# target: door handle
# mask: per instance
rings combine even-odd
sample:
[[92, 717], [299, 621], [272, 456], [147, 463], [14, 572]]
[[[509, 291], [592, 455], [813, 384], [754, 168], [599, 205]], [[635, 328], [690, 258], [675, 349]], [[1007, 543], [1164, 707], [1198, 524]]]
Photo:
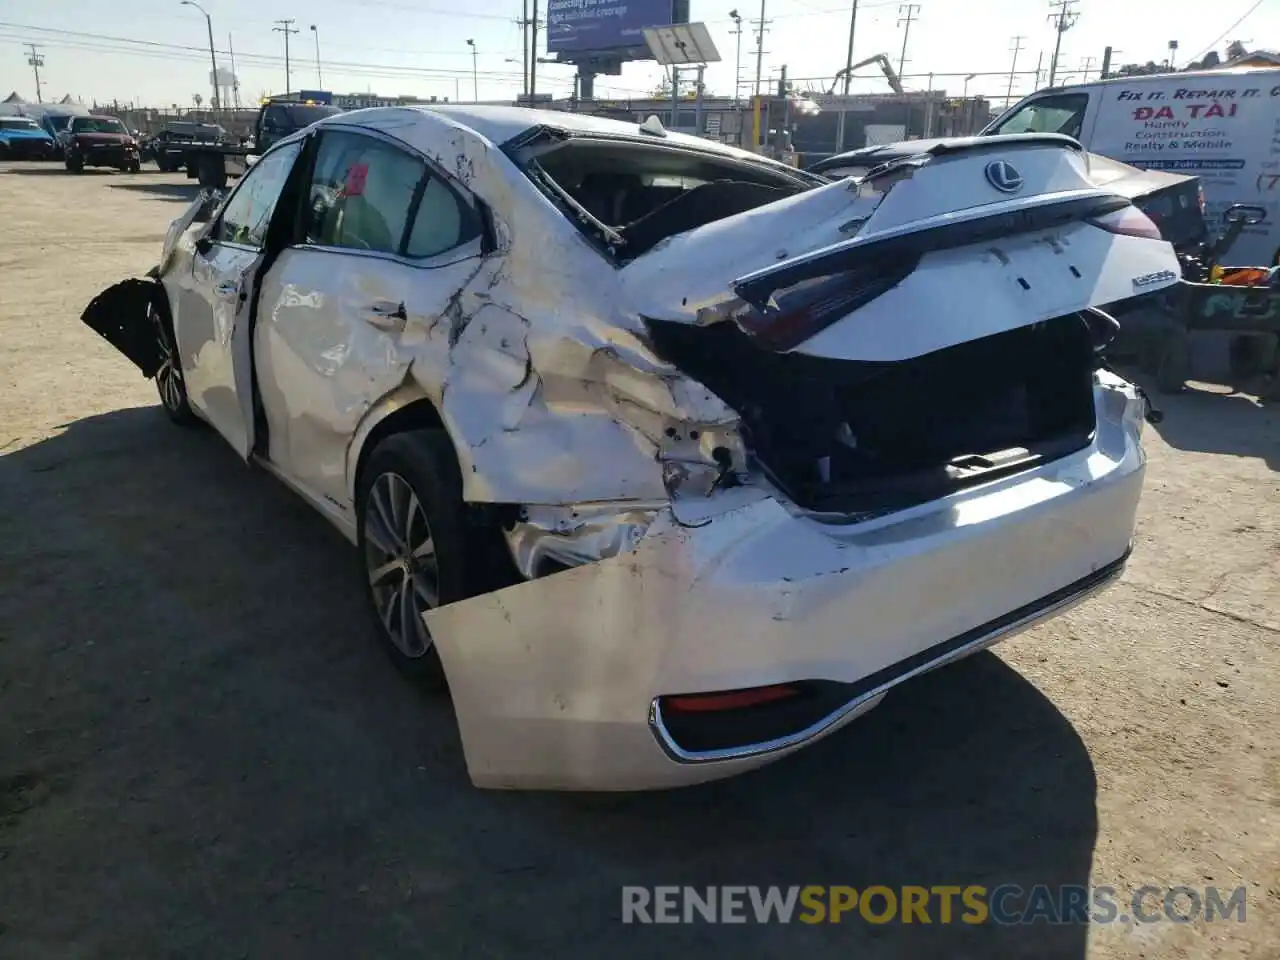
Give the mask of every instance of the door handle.
[[403, 329], [407, 320], [407, 314], [404, 303], [392, 303], [388, 301], [380, 301], [368, 307], [364, 312], [364, 319], [371, 325], [379, 329], [390, 331], [398, 331]]
[[238, 296], [240, 292], [240, 284], [229, 282], [220, 284], [215, 288], [216, 292], [220, 297], [227, 298], [232, 298]]

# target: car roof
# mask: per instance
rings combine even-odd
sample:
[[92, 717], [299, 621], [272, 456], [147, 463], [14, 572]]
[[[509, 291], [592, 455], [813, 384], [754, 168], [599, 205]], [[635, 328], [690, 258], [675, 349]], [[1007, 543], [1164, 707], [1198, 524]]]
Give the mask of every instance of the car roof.
[[764, 162], [762, 157], [715, 141], [668, 131], [664, 138], [640, 133], [640, 124], [586, 114], [495, 105], [426, 104], [389, 107], [377, 107], [345, 112], [319, 122], [325, 125], [348, 125], [375, 128], [403, 137], [402, 127], [406, 112], [418, 113], [424, 118], [435, 116], [446, 119], [496, 145], [502, 145], [534, 129], [547, 126], [574, 135], [591, 135], [620, 137], [651, 142], [656, 145], [678, 145], [735, 158]]

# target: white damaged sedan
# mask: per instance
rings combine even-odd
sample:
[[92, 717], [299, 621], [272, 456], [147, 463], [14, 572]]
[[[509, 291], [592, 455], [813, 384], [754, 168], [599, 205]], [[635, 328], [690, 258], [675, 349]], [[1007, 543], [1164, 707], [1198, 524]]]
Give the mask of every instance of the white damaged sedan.
[[1143, 395], [1099, 360], [1116, 324], [1100, 308], [1177, 282], [1174, 251], [1129, 200], [1096, 185], [1077, 143], [1051, 134], [982, 138], [891, 163], [855, 180], [829, 181], [711, 142], [582, 115], [504, 108], [380, 108], [336, 115], [273, 147], [226, 197], [205, 197], [172, 225], [157, 269], [99, 294], [83, 318], [157, 382], [164, 409], [178, 423], [204, 422], [311, 503], [358, 547], [369, 603], [385, 646], [402, 670], [449, 685], [472, 782], [492, 788], [643, 789], [706, 781], [760, 766], [814, 742], [874, 706], [894, 685], [1016, 633], [1091, 594], [1119, 575], [1128, 556], [1143, 475]]

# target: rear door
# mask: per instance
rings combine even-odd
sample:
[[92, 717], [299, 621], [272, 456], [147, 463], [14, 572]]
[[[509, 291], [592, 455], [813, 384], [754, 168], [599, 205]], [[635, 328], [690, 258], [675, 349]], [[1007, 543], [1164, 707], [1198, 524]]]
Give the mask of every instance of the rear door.
[[[367, 131], [329, 127], [320, 130], [296, 241], [283, 251], [264, 277], [254, 340], [259, 388], [268, 426], [269, 458], [280, 471], [325, 508], [345, 512], [349, 506], [347, 459], [353, 433], [373, 404], [403, 381], [412, 361], [459, 292], [478, 271], [483, 250], [483, 229], [475, 201], [462, 186], [402, 144]], [[446, 324], [435, 339], [444, 350]]]
[[174, 321], [179, 353], [182, 358], [189, 401], [243, 457], [253, 449], [253, 402], [249, 315], [256, 272], [263, 261], [266, 236], [281, 193], [303, 145], [296, 141], [271, 152], [238, 184], [202, 241], [191, 251], [189, 268], [181, 264], [172, 275], [177, 289]]

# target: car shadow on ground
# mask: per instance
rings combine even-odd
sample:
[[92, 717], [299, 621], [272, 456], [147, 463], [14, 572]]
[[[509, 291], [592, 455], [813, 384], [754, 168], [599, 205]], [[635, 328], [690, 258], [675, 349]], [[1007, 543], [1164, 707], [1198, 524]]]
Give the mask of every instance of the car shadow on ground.
[[928, 924], [870, 923], [853, 911], [839, 923], [622, 925], [622, 885], [980, 886], [1087, 884], [1097, 827], [1094, 768], [1078, 735], [1051, 702], [995, 655], [984, 654], [906, 684], [867, 717], [796, 757], [734, 780], [666, 793], [611, 795], [493, 793], [470, 787], [448, 699], [428, 696], [398, 677], [374, 642], [351, 546], [278, 482], [244, 464], [208, 429], [179, 430], [154, 407], [119, 410], [69, 423], [54, 437], [0, 457], [0, 497], [23, 508], [0, 514], [0, 850], [0, 931], [16, 954], [173, 955], [220, 953], [259, 956], [543, 955], [560, 957], [759, 956], [1080, 958], [1086, 954], [1084, 926], [969, 924], [959, 901], [946, 924], [935, 899]]
[[162, 199], [190, 203], [198, 197], [201, 188], [196, 182], [182, 183], [142, 182], [131, 181], [111, 184], [112, 189], [128, 191], [152, 195], [156, 199]]
[[1142, 385], [1154, 405], [1163, 415], [1163, 419], [1152, 427], [1166, 442], [1177, 449], [1260, 459], [1272, 470], [1280, 471], [1280, 402], [1259, 402], [1256, 397], [1223, 385], [1190, 383], [1180, 394], [1163, 394], [1156, 388], [1154, 378], [1123, 368], [1121, 373]]
[[123, 172], [113, 167], [86, 167], [79, 173], [74, 174], [67, 170], [61, 160], [42, 163], [34, 163], [29, 166], [8, 166], [2, 173], [24, 176], [57, 176], [62, 177], [96, 175], [119, 175]]

